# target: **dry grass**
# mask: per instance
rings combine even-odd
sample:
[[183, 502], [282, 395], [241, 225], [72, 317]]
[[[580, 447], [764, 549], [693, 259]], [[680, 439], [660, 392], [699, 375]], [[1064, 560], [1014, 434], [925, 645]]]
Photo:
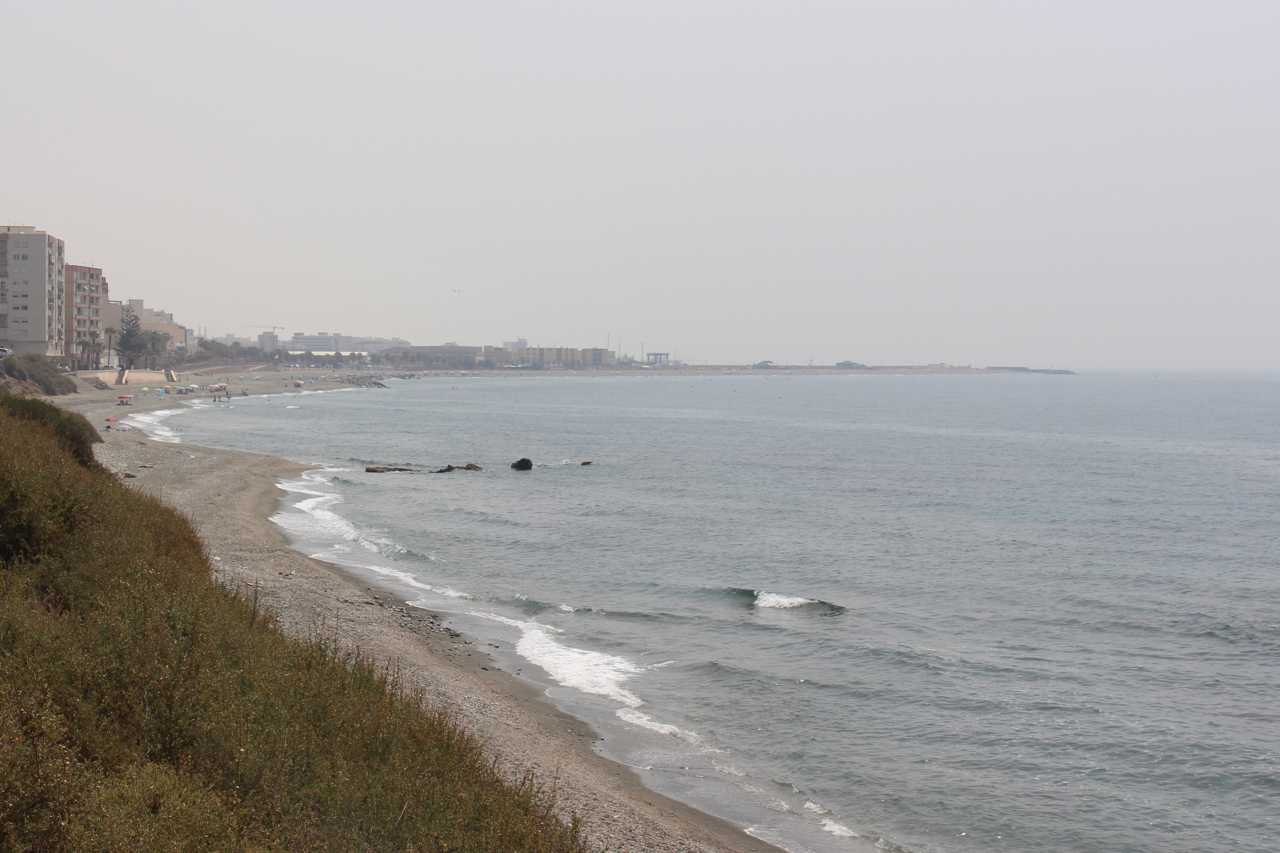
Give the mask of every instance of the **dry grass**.
[[76, 393], [75, 381], [59, 372], [49, 359], [35, 354], [11, 355], [0, 359], [0, 373], [20, 381], [28, 382], [37, 387], [48, 396]]
[[474, 738], [368, 663], [320, 641], [287, 640], [253, 605], [214, 582], [200, 542], [190, 525], [162, 503], [126, 488], [103, 469], [79, 464], [57, 430], [15, 417], [0, 407], [0, 851], [85, 851], [322, 850], [345, 851], [575, 851], [582, 848], [576, 830], [553, 816], [551, 799], [530, 780], [514, 786], [503, 782]]

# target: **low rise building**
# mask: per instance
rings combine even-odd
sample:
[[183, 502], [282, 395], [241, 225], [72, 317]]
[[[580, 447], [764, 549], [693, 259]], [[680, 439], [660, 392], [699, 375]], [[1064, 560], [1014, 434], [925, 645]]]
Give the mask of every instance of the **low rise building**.
[[398, 346], [383, 351], [383, 357], [425, 368], [464, 369], [474, 369], [482, 357], [484, 347], [449, 345], [436, 346]]
[[586, 369], [597, 369], [616, 364], [615, 352], [601, 348], [589, 348], [583, 349], [556, 347], [525, 347], [514, 350], [512, 362], [521, 365], [535, 365], [553, 369], [558, 368], [579, 370]]
[[410, 342], [397, 338], [388, 339], [364, 336], [352, 336], [335, 333], [320, 332], [314, 335], [295, 333], [287, 348], [290, 352], [299, 353], [310, 352], [314, 353], [351, 352], [371, 353], [412, 346]]

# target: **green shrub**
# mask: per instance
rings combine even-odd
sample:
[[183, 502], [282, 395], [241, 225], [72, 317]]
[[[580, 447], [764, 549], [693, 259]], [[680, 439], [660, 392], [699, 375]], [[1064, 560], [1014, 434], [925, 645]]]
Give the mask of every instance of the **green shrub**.
[[92, 445], [105, 440], [83, 414], [67, 411], [37, 399], [0, 394], [0, 410], [19, 419], [35, 422], [52, 431], [65, 448], [77, 462], [86, 467], [93, 467], [95, 463]]
[[155, 499], [127, 488], [104, 469], [80, 465], [52, 431], [0, 408], [0, 768], [0, 851], [116, 850], [581, 851], [577, 831], [554, 817], [551, 798], [531, 781], [505, 783], [474, 737], [369, 662], [322, 641], [290, 641], [254, 605], [215, 582], [192, 525]]
[[58, 371], [56, 367], [45, 357], [36, 354], [8, 355], [0, 360], [0, 371], [13, 378], [33, 383], [49, 396], [76, 393], [76, 385], [74, 380]]

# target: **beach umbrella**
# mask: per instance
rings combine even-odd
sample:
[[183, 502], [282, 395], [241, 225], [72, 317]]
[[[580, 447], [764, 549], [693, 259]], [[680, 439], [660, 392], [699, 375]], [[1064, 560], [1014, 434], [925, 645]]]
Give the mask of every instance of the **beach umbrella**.
[[104, 420], [111, 422], [118, 422], [118, 419], [117, 419], [113, 417], [108, 417]]

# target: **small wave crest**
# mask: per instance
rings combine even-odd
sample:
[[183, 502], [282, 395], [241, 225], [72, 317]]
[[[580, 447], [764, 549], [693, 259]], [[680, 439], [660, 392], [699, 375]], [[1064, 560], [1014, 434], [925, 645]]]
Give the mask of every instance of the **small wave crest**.
[[845, 607], [819, 599], [805, 597], [763, 590], [733, 588], [727, 591], [730, 598], [754, 609], [790, 611], [826, 615], [837, 615], [845, 612]]
[[823, 830], [837, 837], [848, 838], [857, 837], [857, 833], [845, 826], [830, 819], [823, 819], [822, 824]]
[[676, 726], [661, 722], [634, 708], [629, 707], [619, 709], [614, 713], [618, 718], [630, 724], [662, 734], [671, 736], [691, 744], [700, 745], [702, 740], [694, 733], [684, 730]]

